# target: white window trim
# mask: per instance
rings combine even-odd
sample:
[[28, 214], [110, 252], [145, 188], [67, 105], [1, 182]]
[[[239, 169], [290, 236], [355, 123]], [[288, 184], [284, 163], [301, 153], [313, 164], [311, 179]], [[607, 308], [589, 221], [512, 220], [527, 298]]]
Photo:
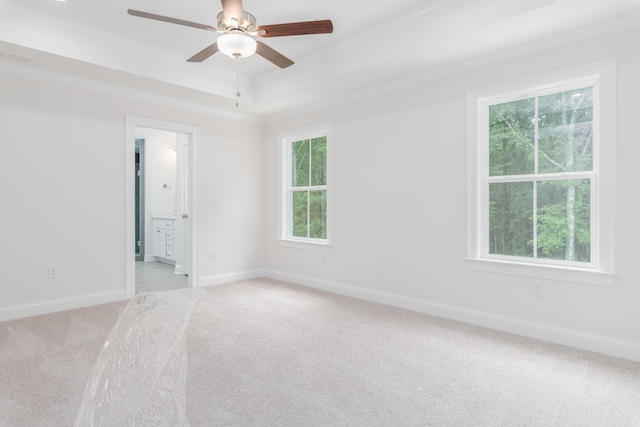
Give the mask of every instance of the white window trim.
[[[607, 60], [518, 81], [475, 90], [468, 92], [467, 179], [467, 267], [472, 270], [612, 287], [615, 276], [615, 203], [616, 87], [616, 68], [614, 60]], [[599, 119], [594, 125], [594, 134], [599, 142], [594, 143], [594, 169], [597, 175], [597, 184], [592, 202], [592, 260], [590, 264], [541, 262], [527, 258], [517, 259], [513, 257], [488, 256], [481, 246], [486, 239], [487, 228], [486, 213], [481, 211], [485, 205], [482, 199], [488, 197], [485, 193], [482, 178], [486, 170], [486, 144], [480, 143], [486, 124], [487, 104], [494, 104], [501, 99], [512, 100], [515, 95], [531, 92], [533, 97], [575, 84], [580, 85], [585, 83], [594, 85], [599, 101], [594, 107], [594, 113]]]
[[[280, 175], [279, 183], [280, 187], [279, 196], [279, 210], [278, 214], [279, 222], [277, 239], [280, 246], [293, 248], [328, 252], [332, 251], [331, 236], [331, 127], [329, 122], [284, 132], [278, 135], [279, 143]], [[297, 141], [315, 138], [325, 136], [327, 143], [326, 174], [326, 195], [327, 239], [322, 239], [290, 237], [289, 198], [289, 192], [291, 185], [291, 175], [290, 171], [291, 157], [290, 143]]]

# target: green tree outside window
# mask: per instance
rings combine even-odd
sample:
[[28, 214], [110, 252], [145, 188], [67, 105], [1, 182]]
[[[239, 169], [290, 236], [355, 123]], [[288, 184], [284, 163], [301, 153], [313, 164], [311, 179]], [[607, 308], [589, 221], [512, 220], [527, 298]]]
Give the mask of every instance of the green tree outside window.
[[291, 233], [292, 237], [323, 239], [327, 239], [327, 160], [327, 141], [325, 136], [316, 138], [294, 141], [291, 145], [291, 182], [290, 203]]

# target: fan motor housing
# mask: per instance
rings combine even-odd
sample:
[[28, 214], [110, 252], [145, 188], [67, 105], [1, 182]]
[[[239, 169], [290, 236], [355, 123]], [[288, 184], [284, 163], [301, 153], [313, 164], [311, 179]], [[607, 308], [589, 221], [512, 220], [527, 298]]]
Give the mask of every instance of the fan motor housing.
[[243, 11], [243, 18], [242, 22], [237, 22], [234, 20], [225, 19], [224, 11], [217, 14], [218, 24], [218, 29], [222, 31], [229, 32], [235, 30], [239, 30], [244, 33], [249, 32], [255, 30], [257, 21], [254, 15], [247, 12]]

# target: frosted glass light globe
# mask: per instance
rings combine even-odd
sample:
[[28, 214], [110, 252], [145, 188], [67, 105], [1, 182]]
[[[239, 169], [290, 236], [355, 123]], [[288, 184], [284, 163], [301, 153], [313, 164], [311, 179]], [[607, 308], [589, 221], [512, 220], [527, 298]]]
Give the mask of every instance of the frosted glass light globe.
[[221, 52], [226, 55], [233, 58], [238, 58], [249, 57], [255, 53], [257, 44], [254, 39], [244, 34], [236, 33], [230, 33], [218, 37], [217, 42], [218, 47]]

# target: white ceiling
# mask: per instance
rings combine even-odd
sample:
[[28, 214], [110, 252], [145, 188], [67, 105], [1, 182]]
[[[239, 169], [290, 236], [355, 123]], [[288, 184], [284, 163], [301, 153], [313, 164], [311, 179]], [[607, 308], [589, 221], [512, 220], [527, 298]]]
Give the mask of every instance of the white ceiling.
[[[293, 66], [282, 70], [258, 55], [236, 61], [219, 53], [202, 63], [187, 63], [186, 59], [215, 41], [217, 33], [130, 16], [125, 12], [130, 8], [215, 26], [221, 7], [219, 0], [160, 1], [148, 0], [66, 0], [0, 0], [0, 68], [18, 73], [50, 72], [58, 76], [73, 76], [100, 82], [111, 88], [125, 88], [181, 102], [188, 106], [207, 108], [238, 116], [265, 117], [370, 93], [374, 90], [397, 89], [407, 82], [434, 78], [494, 59], [530, 54], [558, 43], [568, 43], [640, 26], [640, 0], [396, 0], [392, 1], [344, 0], [301, 1], [297, 0], [244, 0], [244, 9], [257, 17], [258, 25], [325, 19], [333, 20], [334, 33], [328, 34], [261, 39], [267, 44], [296, 62]], [[234, 106], [238, 71], [240, 76], [240, 107]]]

